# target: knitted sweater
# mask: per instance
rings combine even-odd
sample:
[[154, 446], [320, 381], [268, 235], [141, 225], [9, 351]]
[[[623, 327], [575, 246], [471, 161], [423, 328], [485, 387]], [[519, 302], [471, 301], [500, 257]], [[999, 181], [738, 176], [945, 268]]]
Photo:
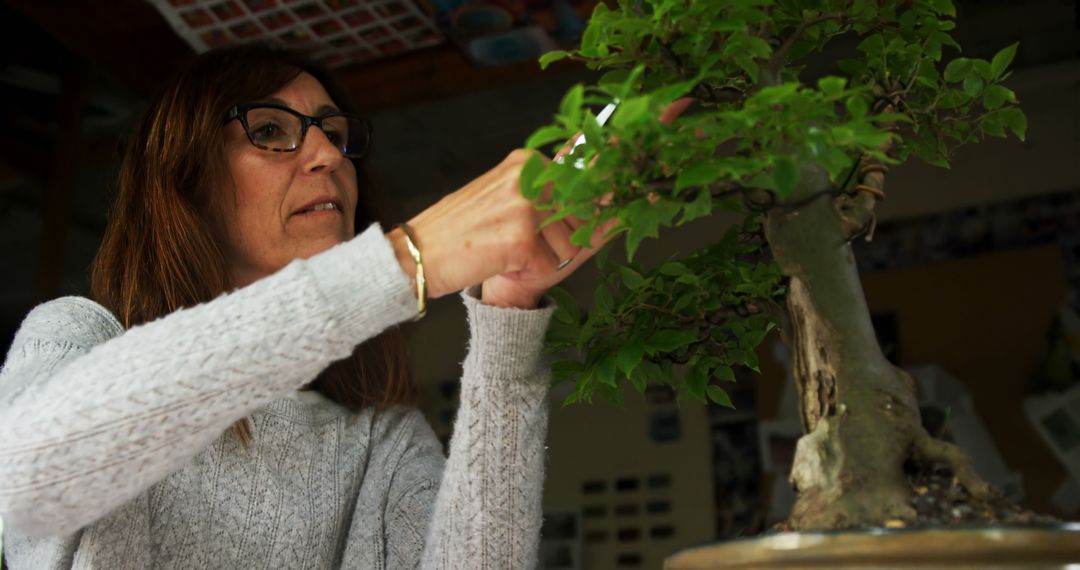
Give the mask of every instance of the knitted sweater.
[[[126, 331], [109, 311], [89, 300], [71, 296], [37, 306], [22, 323], [0, 374], [0, 516], [6, 521], [5, 554], [13, 569], [276, 568], [522, 568], [535, 566], [539, 535], [548, 372], [541, 360], [542, 340], [552, 308], [528, 311], [484, 306], [471, 295], [463, 295], [472, 332], [448, 460], [420, 412], [402, 407], [352, 413], [316, 393], [296, 391], [334, 361], [350, 355], [355, 345], [416, 314], [415, 296], [381, 230], [374, 225], [360, 236], [232, 293]], [[254, 445], [247, 449], [226, 430], [243, 416], [253, 420]]]

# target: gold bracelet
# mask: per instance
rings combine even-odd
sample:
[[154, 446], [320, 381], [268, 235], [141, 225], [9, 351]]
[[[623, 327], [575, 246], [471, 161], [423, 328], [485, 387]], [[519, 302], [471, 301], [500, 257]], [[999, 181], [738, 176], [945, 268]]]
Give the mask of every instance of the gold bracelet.
[[406, 245], [416, 265], [416, 271], [415, 280], [417, 288], [418, 308], [418, 313], [414, 320], [421, 320], [426, 314], [426, 283], [421, 253], [417, 245], [415, 235], [410, 226], [404, 222], [396, 225], [401, 228], [406, 237]]

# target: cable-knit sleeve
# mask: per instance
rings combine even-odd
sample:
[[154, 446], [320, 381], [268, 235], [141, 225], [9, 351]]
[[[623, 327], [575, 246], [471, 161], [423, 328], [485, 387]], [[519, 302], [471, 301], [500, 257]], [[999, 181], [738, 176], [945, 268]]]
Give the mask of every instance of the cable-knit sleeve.
[[271, 276], [216, 299], [125, 331], [109, 312], [90, 300], [67, 297], [36, 307], [22, 323], [0, 374], [0, 514], [9, 528], [30, 535], [66, 535], [93, 522], [140, 494], [183, 464], [219, 436], [232, 423], [311, 380], [332, 361], [347, 357], [358, 343], [416, 314], [415, 297], [380, 227], [374, 225], [358, 237], [306, 260], [297, 260]]
[[542, 494], [547, 413], [546, 398], [551, 373], [542, 356], [544, 335], [554, 307], [531, 310], [505, 309], [482, 305], [471, 293], [462, 294], [467, 309], [471, 338], [462, 378], [460, 406], [454, 426], [447, 462], [435, 502], [423, 555], [424, 568], [459, 568], [498, 569], [535, 567], [542, 516]]

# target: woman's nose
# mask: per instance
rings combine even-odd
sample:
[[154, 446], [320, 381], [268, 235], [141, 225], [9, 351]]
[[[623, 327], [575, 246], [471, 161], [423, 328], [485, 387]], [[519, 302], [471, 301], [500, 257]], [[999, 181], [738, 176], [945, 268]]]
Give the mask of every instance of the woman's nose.
[[323, 130], [316, 126], [311, 126], [306, 134], [303, 144], [307, 157], [306, 171], [314, 171], [324, 167], [331, 169], [335, 168], [344, 158], [341, 148], [334, 144]]

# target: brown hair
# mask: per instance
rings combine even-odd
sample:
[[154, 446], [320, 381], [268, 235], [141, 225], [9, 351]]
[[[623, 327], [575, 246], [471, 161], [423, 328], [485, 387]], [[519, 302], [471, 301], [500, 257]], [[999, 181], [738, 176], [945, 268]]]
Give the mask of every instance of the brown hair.
[[[239, 46], [208, 52], [172, 80], [143, 113], [126, 145], [109, 222], [91, 269], [91, 296], [115, 314], [126, 329], [156, 319], [180, 309], [212, 300], [228, 290], [227, 271], [221, 236], [211, 221], [212, 196], [224, 178], [224, 121], [229, 107], [269, 97], [305, 71], [320, 81], [338, 106], [350, 111], [351, 103], [329, 74], [297, 54], [263, 46]], [[407, 368], [403, 337], [396, 327], [358, 346], [352, 356], [329, 366], [311, 386], [337, 403], [355, 411], [372, 404], [381, 406], [414, 402], [415, 394]], [[355, 225], [358, 232], [378, 219], [379, 204], [369, 169], [361, 162], [356, 164], [359, 191]], [[246, 418], [233, 425], [234, 432], [245, 444], [251, 441], [250, 424]]]

